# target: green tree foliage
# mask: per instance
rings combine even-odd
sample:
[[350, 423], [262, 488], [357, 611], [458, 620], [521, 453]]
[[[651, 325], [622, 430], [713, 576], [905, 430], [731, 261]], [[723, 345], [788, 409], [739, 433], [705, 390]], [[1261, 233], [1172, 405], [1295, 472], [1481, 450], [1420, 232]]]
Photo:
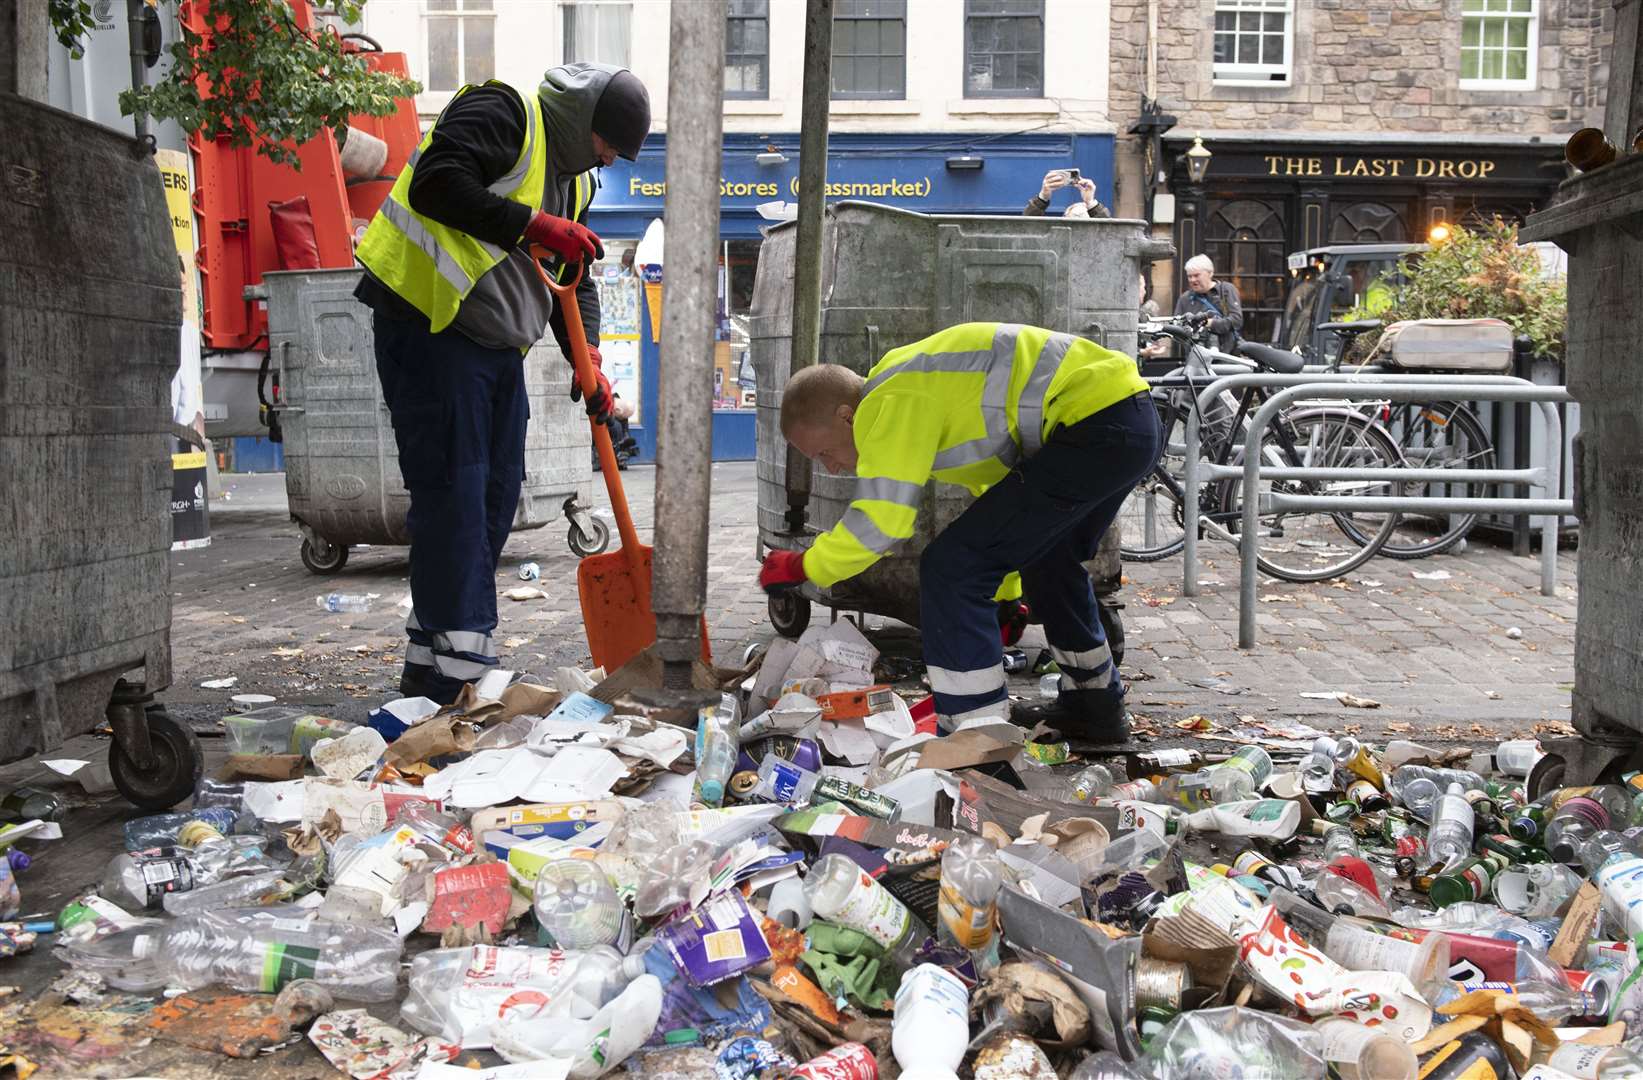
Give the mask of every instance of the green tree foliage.
[[[293, 148], [327, 129], [339, 133], [353, 114], [385, 116], [397, 109], [397, 99], [414, 95], [422, 88], [414, 80], [369, 70], [362, 57], [346, 52], [341, 37], [329, 29], [303, 30], [286, 0], [212, 0], [202, 5], [211, 26], [204, 35], [184, 22], [180, 39], [168, 48], [173, 64], [166, 78], [156, 84], [125, 91], [120, 94], [121, 113], [174, 120], [186, 131], [226, 139], [234, 146], [252, 145], [267, 158], [301, 168]], [[50, 0], [50, 14], [59, 40], [76, 56], [90, 23], [90, 5], [83, 0]], [[328, 8], [346, 22], [357, 22], [364, 0], [336, 0]]]
[[[1567, 311], [1566, 282], [1545, 273], [1535, 250], [1518, 245], [1517, 227], [1498, 218], [1471, 229], [1455, 226], [1451, 237], [1414, 257], [1401, 260], [1396, 274], [1389, 275], [1392, 297], [1390, 307], [1375, 315], [1386, 325], [1403, 320], [1434, 318], [1457, 319], [1495, 318], [1509, 323], [1516, 336], [1528, 338], [1535, 355], [1558, 356], [1563, 352]], [[1367, 348], [1375, 343], [1361, 339], [1357, 344]]]

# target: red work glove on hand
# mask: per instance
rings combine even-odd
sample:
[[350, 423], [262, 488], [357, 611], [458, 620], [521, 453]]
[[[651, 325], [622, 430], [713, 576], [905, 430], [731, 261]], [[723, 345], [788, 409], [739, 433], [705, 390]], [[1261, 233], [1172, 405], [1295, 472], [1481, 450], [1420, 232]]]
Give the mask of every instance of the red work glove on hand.
[[1005, 647], [1013, 646], [1020, 641], [1029, 622], [1029, 609], [1024, 602], [1018, 600], [998, 601], [997, 608], [997, 617], [1000, 630], [1001, 642]]
[[[608, 421], [610, 412], [612, 392], [608, 379], [602, 371], [602, 357], [597, 346], [589, 344], [587, 350], [594, 372], [597, 388], [594, 396], [588, 400], [587, 412], [601, 423]], [[573, 373], [569, 397], [574, 402], [581, 401], [583, 395], [580, 380], [574, 373], [574, 362], [572, 359]]]
[[803, 551], [772, 550], [765, 556], [758, 579], [759, 585], [769, 594], [785, 589], [795, 588], [807, 580], [803, 565]]
[[604, 251], [600, 238], [587, 227], [576, 222], [536, 210], [525, 229], [524, 237], [527, 241], [541, 245], [554, 253], [567, 263], [589, 262], [603, 257]]

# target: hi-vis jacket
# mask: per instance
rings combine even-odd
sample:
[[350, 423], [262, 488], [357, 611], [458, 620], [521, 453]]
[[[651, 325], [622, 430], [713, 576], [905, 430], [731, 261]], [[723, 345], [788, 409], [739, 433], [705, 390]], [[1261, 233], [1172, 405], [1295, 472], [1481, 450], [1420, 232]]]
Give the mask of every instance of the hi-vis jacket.
[[[451, 324], [462, 304], [482, 278], [509, 258], [509, 251], [417, 213], [410, 204], [410, 190], [416, 163], [432, 142], [437, 120], [402, 169], [389, 195], [370, 224], [355, 254], [377, 279], [429, 318], [431, 332], [438, 333]], [[494, 194], [536, 210], [544, 208], [549, 179], [548, 124], [539, 94], [492, 80], [484, 85], [508, 88], [523, 101], [527, 134], [514, 168], [488, 186]], [[577, 219], [596, 193], [592, 176], [578, 175], [573, 182], [570, 197], [575, 204], [564, 208], [561, 216]], [[475, 87], [469, 85], [459, 90], [453, 102]], [[541, 289], [531, 272], [529, 287]]]
[[823, 588], [862, 572], [898, 543], [911, 537], [926, 482], [932, 477], [981, 493], [1039, 450], [1057, 428], [1083, 420], [1110, 405], [1148, 389], [1131, 358], [1078, 337], [1018, 324], [966, 323], [889, 352], [871, 370], [853, 422], [858, 461], [854, 498], [840, 522], [816, 540], [804, 557], [805, 576]]

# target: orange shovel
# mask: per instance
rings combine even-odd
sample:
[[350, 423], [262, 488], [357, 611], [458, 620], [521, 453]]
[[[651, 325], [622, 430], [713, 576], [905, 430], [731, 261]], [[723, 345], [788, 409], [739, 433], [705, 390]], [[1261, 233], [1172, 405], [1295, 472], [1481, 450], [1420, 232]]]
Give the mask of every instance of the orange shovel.
[[[593, 438], [621, 541], [620, 551], [587, 556], [579, 564], [577, 578], [587, 640], [594, 663], [613, 673], [655, 641], [658, 629], [652, 607], [652, 548], [640, 543], [629, 511], [608, 427], [589, 416]], [[560, 308], [571, 347], [575, 376], [586, 400], [598, 390], [576, 293], [584, 265], [578, 264], [576, 275], [566, 284], [554, 283], [537, 257], [549, 254], [541, 248], [532, 248], [533, 263]], [[703, 661], [711, 660], [704, 615], [701, 628]]]

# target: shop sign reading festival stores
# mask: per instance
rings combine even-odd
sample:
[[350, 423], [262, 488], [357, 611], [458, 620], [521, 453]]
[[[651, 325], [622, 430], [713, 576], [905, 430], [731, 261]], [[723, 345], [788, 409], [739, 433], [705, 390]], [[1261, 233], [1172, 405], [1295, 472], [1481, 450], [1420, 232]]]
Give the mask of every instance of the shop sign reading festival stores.
[[[928, 176], [906, 181], [893, 176], [886, 181], [868, 181], [827, 182], [825, 194], [827, 198], [893, 198], [920, 199], [929, 197], [933, 186]], [[761, 198], [775, 198], [782, 195], [780, 181], [734, 181], [720, 177], [720, 198], [756, 197]], [[665, 181], [648, 181], [639, 176], [629, 175], [627, 187], [629, 197], [665, 198], [666, 186]], [[796, 175], [786, 181], [789, 196], [798, 197], [799, 181]]]

